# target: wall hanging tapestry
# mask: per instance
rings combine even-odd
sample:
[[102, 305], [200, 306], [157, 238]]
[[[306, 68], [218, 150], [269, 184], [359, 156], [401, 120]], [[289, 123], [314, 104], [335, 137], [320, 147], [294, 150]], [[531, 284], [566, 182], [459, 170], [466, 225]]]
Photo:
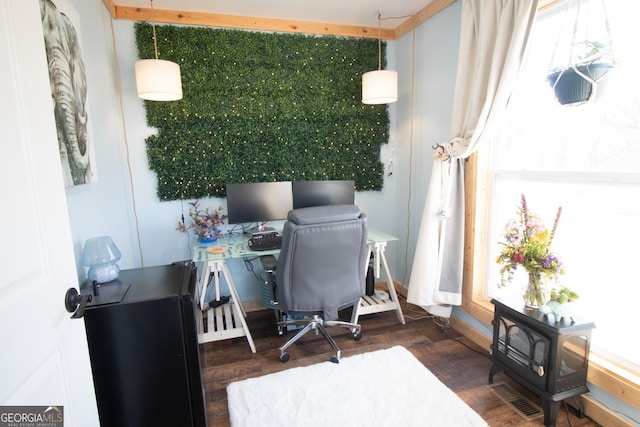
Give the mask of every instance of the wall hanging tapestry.
[[77, 12], [67, 0], [41, 0], [41, 14], [47, 61], [49, 65], [50, 84], [52, 93], [53, 109], [56, 125], [65, 186], [69, 186], [89, 183], [96, 180], [95, 163], [89, 118], [87, 94], [87, 83], [79, 33], [80, 24]]

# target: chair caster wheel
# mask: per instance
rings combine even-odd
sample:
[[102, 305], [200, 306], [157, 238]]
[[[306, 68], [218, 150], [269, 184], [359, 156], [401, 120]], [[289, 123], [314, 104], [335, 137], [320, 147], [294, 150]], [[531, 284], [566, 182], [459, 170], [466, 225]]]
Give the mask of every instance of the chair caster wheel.
[[360, 341], [362, 337], [362, 333], [361, 332], [357, 332], [353, 334], [353, 339], [356, 341]]
[[290, 357], [289, 353], [287, 352], [282, 352], [279, 357], [280, 361], [284, 363], [288, 361]]
[[339, 363], [339, 358], [335, 355], [331, 357], [330, 360], [333, 363], [337, 363], [335, 364]]

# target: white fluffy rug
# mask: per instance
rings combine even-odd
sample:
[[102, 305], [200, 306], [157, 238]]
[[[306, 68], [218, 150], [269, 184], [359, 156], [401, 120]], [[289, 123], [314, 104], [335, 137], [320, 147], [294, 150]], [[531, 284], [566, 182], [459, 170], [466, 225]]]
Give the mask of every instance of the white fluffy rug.
[[229, 412], [232, 426], [280, 426], [284, 427], [311, 426], [430, 426], [487, 426], [481, 417], [441, 382], [404, 347], [397, 346], [392, 348], [344, 358], [337, 364], [325, 362], [306, 367], [294, 368], [280, 372], [229, 384], [227, 388]]

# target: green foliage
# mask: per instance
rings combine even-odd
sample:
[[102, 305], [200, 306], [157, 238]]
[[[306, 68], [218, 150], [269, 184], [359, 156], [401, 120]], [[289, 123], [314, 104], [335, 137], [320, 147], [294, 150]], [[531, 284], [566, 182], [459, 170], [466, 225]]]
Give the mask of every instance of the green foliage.
[[563, 287], [558, 290], [554, 288], [551, 292], [550, 301], [556, 301], [562, 304], [569, 302], [575, 301], [575, 300], [579, 299], [579, 295], [575, 291], [571, 291], [568, 287]]
[[[156, 26], [159, 57], [176, 62], [181, 66], [184, 99], [173, 102], [145, 102], [148, 125], [158, 128], [158, 134], [147, 138], [147, 154], [150, 168], [157, 174], [159, 200], [187, 199], [225, 196], [225, 183], [290, 180], [353, 179], [357, 190], [381, 190], [383, 182], [383, 166], [380, 160], [380, 148], [389, 138], [389, 118], [387, 105], [366, 105], [361, 103], [361, 75], [378, 67], [378, 40], [267, 33], [194, 27]], [[149, 24], [137, 23], [135, 29], [140, 58], [154, 58], [152, 30]]]

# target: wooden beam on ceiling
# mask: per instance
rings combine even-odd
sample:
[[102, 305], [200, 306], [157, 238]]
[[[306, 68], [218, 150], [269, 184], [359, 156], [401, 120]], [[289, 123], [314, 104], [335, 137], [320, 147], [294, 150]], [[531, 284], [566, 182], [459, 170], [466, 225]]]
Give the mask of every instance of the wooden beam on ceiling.
[[102, 0], [103, 3], [106, 8], [109, 12], [111, 16], [111, 17], [115, 19], [116, 15], [116, 10], [113, 0]]
[[[184, 11], [162, 10], [154, 9], [153, 14], [154, 22], [188, 25], [194, 25], [266, 31], [285, 32], [351, 37], [378, 38], [378, 28], [313, 22], [237, 16]], [[380, 38], [386, 40], [395, 40], [410, 32], [458, 0], [434, 0], [394, 29], [380, 28]], [[113, 19], [118, 19], [151, 22], [151, 9], [114, 5], [113, 0], [102, 0]], [[539, 0], [538, 11], [545, 10], [567, 0]]]
[[433, 0], [433, 1], [401, 24], [395, 29], [395, 39], [397, 39], [408, 33], [446, 8], [458, 0]]
[[[153, 8], [153, 22], [160, 23], [217, 27], [293, 33], [299, 33], [350, 37], [373, 38], [378, 38], [378, 28], [299, 21], [251, 17], [184, 11], [163, 10]], [[125, 6], [115, 6], [115, 19], [151, 22], [151, 9]], [[379, 37], [386, 40], [393, 40], [395, 36], [395, 30], [381, 28]]]

